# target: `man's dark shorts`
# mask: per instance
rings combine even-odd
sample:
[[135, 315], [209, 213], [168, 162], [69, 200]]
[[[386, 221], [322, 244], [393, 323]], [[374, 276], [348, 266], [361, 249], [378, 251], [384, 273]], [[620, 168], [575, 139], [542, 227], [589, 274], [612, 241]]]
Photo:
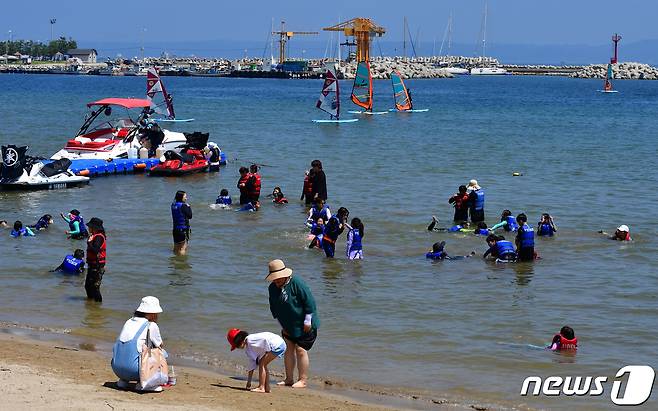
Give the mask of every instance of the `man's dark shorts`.
[[317, 329], [313, 329], [308, 333], [304, 334], [299, 337], [293, 338], [282, 332], [282, 336], [307, 351], [311, 349], [315, 342], [317, 337]]

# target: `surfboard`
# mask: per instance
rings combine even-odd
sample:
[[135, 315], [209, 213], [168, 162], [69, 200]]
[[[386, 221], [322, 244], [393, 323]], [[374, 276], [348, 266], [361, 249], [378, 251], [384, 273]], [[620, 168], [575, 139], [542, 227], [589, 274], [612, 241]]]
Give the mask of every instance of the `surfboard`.
[[350, 123], [358, 121], [358, 119], [332, 119], [334, 120], [328, 119], [313, 119], [315, 120], [311, 120], [315, 123]]
[[387, 111], [376, 112], [366, 111], [348, 111], [349, 113], [354, 114], [358, 114], [375, 115], [379, 115], [386, 114], [389, 112]]
[[414, 113], [427, 112], [430, 110], [428, 109], [419, 109], [403, 110], [393, 109], [389, 109], [389, 112], [396, 112], [405, 113], [409, 112]]
[[618, 93], [618, 91], [616, 90], [597, 90], [597, 92], [604, 93]]

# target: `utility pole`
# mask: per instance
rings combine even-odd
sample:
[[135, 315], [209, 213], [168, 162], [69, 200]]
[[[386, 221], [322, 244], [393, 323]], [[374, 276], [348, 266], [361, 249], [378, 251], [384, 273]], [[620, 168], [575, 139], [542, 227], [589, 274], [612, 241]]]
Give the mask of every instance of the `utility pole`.
[[51, 28], [51, 32], [50, 41], [52, 42], [54, 40], [53, 35], [53, 29], [54, 25], [56, 22], [56, 18], [51, 18], [50, 21]]

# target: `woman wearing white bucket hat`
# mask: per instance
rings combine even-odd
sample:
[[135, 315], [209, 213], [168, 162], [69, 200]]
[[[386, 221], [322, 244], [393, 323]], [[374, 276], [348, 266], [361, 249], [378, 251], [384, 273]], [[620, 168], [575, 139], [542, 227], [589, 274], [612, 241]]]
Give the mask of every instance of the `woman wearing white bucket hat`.
[[[142, 298], [140, 305], [136, 309], [132, 318], [126, 321], [119, 336], [114, 345], [113, 350], [113, 356], [111, 362], [112, 369], [119, 379], [117, 383], [117, 387], [123, 389], [127, 389], [130, 381], [135, 381], [139, 382], [139, 359], [142, 348], [146, 343], [147, 331], [151, 346], [162, 348], [163, 343], [159, 328], [157, 324], [158, 314], [163, 312], [158, 298], [151, 296], [147, 296]], [[162, 387], [159, 386], [149, 391], [158, 392], [162, 391]]]
[[[309, 363], [308, 353], [317, 338], [317, 329], [320, 323], [314, 298], [309, 288], [302, 279], [297, 276], [293, 276], [293, 271], [285, 266], [283, 260], [277, 259], [269, 262], [269, 273], [266, 280], [271, 282], [268, 289], [270, 308], [273, 317], [278, 320], [282, 328], [282, 335], [286, 343], [287, 348], [284, 355], [286, 378], [280, 385], [292, 386], [294, 388], [303, 388], [307, 386]], [[298, 371], [298, 380], [294, 382], [294, 370], [296, 364]]]

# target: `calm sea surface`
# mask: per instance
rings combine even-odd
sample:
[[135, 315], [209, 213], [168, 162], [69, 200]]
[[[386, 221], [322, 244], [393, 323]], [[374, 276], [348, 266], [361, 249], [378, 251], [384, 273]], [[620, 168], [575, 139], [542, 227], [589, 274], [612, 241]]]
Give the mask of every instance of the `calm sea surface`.
[[[108, 263], [102, 287], [103, 306], [85, 305], [83, 280], [47, 272], [82, 243], [65, 239], [63, 220], [34, 238], [11, 239], [8, 232], [0, 234], [0, 320], [72, 330], [75, 335], [111, 342], [143, 295], [158, 295], [164, 307], [160, 328], [172, 352], [205, 361], [244, 361], [241, 353], [229, 354], [225, 330], [236, 326], [251, 331], [280, 330], [268, 311], [266, 275], [268, 260], [282, 257], [312, 288], [323, 324], [312, 352], [312, 373], [361, 383], [400, 386], [460, 399], [475, 399], [505, 405], [526, 405], [554, 409], [612, 407], [608, 393], [596, 398], [523, 398], [518, 395], [524, 377], [531, 375], [605, 375], [611, 379], [620, 367], [630, 364], [658, 365], [658, 284], [656, 250], [658, 99], [658, 82], [616, 82], [617, 95], [597, 94], [601, 81], [530, 77], [465, 77], [452, 80], [408, 80], [417, 108], [430, 108], [429, 113], [377, 115], [339, 126], [313, 124], [310, 119], [326, 117], [313, 107], [322, 81], [195, 78], [165, 78], [181, 118], [195, 117], [195, 123], [176, 127], [184, 131], [209, 131], [231, 161], [220, 173], [178, 178], [152, 178], [144, 175], [97, 178], [88, 187], [61, 191], [0, 194], [0, 219], [33, 223], [43, 214], [79, 209], [87, 220], [95, 215], [103, 219], [108, 233]], [[50, 156], [76, 133], [85, 112], [85, 103], [104, 97], [144, 97], [145, 78], [1, 75], [0, 80], [0, 143], [28, 144], [32, 155]], [[486, 189], [487, 224], [493, 225], [504, 208], [527, 213], [533, 226], [543, 211], [553, 214], [559, 231], [557, 238], [536, 240], [542, 259], [534, 264], [497, 265], [479, 259], [486, 248], [484, 239], [462, 234], [428, 233], [426, 227], [434, 213], [447, 226], [453, 214], [447, 197], [473, 177]], [[354, 262], [344, 259], [344, 236], [339, 240], [336, 260], [326, 259], [320, 252], [306, 249], [305, 211], [299, 200], [304, 171], [315, 158], [323, 160], [332, 210], [344, 206], [365, 222], [364, 260]], [[225, 186], [237, 200], [238, 167], [262, 162], [263, 195], [279, 184], [292, 203], [280, 208], [265, 202], [259, 213], [245, 214], [208, 207]], [[187, 190], [194, 213], [188, 257], [173, 257], [169, 206], [176, 190]], [[526, 344], [545, 345], [565, 323], [574, 327], [581, 346], [575, 358], [527, 348]], [[478, 252], [476, 259], [429, 263], [423, 256], [433, 242], [446, 239], [449, 254]], [[618, 224], [629, 224], [635, 241], [625, 245], [602, 238], [597, 230], [613, 231]], [[390, 108], [392, 101], [390, 82], [375, 81], [376, 111]], [[353, 109], [347, 100], [350, 84], [342, 83], [344, 108]], [[644, 406], [656, 407], [655, 397]]]

